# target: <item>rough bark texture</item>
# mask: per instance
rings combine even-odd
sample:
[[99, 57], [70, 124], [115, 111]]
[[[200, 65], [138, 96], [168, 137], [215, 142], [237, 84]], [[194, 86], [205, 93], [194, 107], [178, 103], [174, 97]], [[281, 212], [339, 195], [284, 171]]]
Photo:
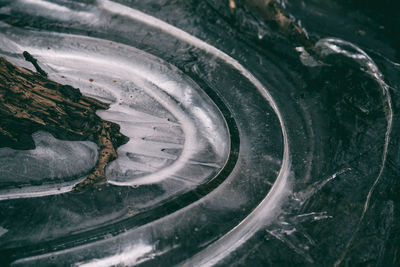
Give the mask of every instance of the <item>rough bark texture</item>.
[[117, 124], [102, 120], [95, 112], [99, 109], [108, 109], [108, 105], [94, 99], [82, 95], [79, 90], [68, 85], [64, 85], [48, 80], [45, 76], [17, 66], [0, 57], [0, 147], [10, 147], [16, 149], [34, 149], [34, 144], [31, 134], [40, 130], [49, 132], [57, 138], [65, 140], [89, 140], [95, 142], [100, 148], [98, 161], [96, 167], [86, 180], [75, 187], [77, 190], [94, 183], [102, 183], [106, 181], [104, 169], [109, 162], [117, 158], [116, 148], [127, 142], [128, 138], [119, 132], [120, 128]]

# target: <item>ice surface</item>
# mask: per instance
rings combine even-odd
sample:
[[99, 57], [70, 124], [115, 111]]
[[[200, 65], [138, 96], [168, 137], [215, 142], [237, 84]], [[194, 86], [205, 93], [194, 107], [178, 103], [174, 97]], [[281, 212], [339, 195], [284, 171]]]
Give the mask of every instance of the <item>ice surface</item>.
[[[158, 57], [169, 58], [160, 51], [156, 56], [132, 46], [104, 39], [68, 34], [20, 30], [3, 27], [6, 38], [19, 45], [6, 55], [17, 62], [16, 55], [25, 49], [36, 57], [51, 79], [80, 88], [84, 94], [110, 103], [110, 110], [98, 112], [98, 116], [121, 125], [121, 132], [129, 137], [130, 141], [118, 149], [119, 158], [107, 166], [107, 177], [110, 184], [117, 185], [104, 187], [101, 192], [81, 196], [71, 195], [51, 197], [63, 205], [63, 211], [74, 209], [76, 220], [67, 216], [62, 222], [52, 219], [53, 224], [40, 221], [31, 228], [43, 229], [43, 237], [60, 238], [93, 229], [95, 235], [99, 230], [99, 242], [77, 241], [76, 245], [73, 236], [70, 249], [26, 258], [14, 262], [22, 265], [49, 259], [56, 254], [58, 260], [86, 264], [95, 263], [97, 258], [112, 264], [123, 261], [125, 254], [139, 240], [143, 240], [147, 249], [152, 248], [157, 252], [183, 251], [189, 246], [196, 251], [198, 245], [205, 247], [186, 264], [191, 265], [209, 265], [220, 261], [243, 244], [259, 230], [274, 219], [284, 196], [289, 193], [290, 156], [284, 120], [269, 92], [257, 78], [235, 59], [209, 44], [173, 26], [138, 11], [110, 1], [96, 1], [97, 8], [90, 12], [102, 12], [101, 21], [89, 22], [83, 14], [79, 20], [89, 28], [101, 29], [111, 27], [118, 29], [118, 41], [142, 39], [141, 31], [156, 32], [158, 37], [169, 40], [159, 48], [167, 50], [172, 43], [194, 51], [196, 73], [206, 76], [205, 81], [228, 108], [221, 103], [226, 116], [200, 86], [175, 66]], [[223, 170], [230, 155], [231, 159], [229, 168], [216, 186], [204, 187]], [[230, 129], [235, 130], [235, 150], [231, 150], [231, 133], [225, 120], [230, 120]], [[14, 241], [26, 242], [15, 227], [13, 233]], [[102, 240], [103, 225], [112, 232], [109, 238]], [[54, 20], [54, 16], [41, 11], [32, 11], [47, 19]], [[186, 55], [181, 51], [173, 51], [172, 58]], [[73, 10], [68, 13], [73, 19], [82, 14]], [[75, 200], [73, 208], [68, 206], [71, 199]], [[38, 7], [53, 9], [39, 3]], [[241, 130], [237, 134], [235, 122]], [[245, 215], [237, 211], [249, 210]], [[212, 242], [212, 246], [203, 246]], [[59, 211], [51, 211], [59, 215]]]
[[[107, 177], [110, 183], [118, 185], [135, 185], [157, 183], [169, 178], [190, 182], [189, 186], [200, 183], [212, 177], [224, 166], [230, 146], [229, 135], [225, 121], [217, 108], [195, 83], [180, 73], [176, 68], [154, 57], [136, 49], [118, 44], [118, 49], [104, 41], [92, 38], [58, 35], [51, 37], [45, 34], [37, 41], [37, 46], [27, 46], [25, 49], [40, 57], [42, 64], [46, 64], [53, 69], [53, 74], [49, 71], [51, 78], [63, 81], [67, 80], [86, 94], [112, 103], [109, 110], [97, 112], [102, 118], [120, 124], [122, 133], [129, 137], [130, 141], [118, 149], [119, 158], [107, 167]], [[51, 40], [52, 50], [41, 50], [43, 40]], [[27, 39], [21, 39], [20, 43], [27, 45], [32, 43]], [[90, 70], [85, 66], [91, 65]]]
[[32, 150], [16, 150], [9, 148], [0, 148], [0, 183], [3, 187], [0, 191], [0, 200], [5, 199], [25, 197], [31, 197], [52, 194], [58, 194], [70, 190], [74, 184], [83, 179], [95, 165], [98, 156], [97, 145], [89, 141], [64, 141], [56, 139], [50, 134], [46, 132], [37, 132], [32, 135], [36, 148]]
[[[393, 113], [390, 95], [395, 89], [388, 86], [378, 68], [385, 69], [377, 54], [371, 54], [377, 64], [363, 51], [351, 43], [335, 38], [322, 39], [316, 44], [321, 57], [311, 57], [304, 47], [298, 47], [301, 63], [294, 53], [287, 53], [287, 46], [275, 46], [275, 33], [265, 26], [258, 29], [261, 38], [257, 43], [240, 41], [243, 32], [251, 42], [251, 32], [235, 24], [235, 34], [225, 34], [231, 27], [206, 5], [196, 5], [195, 1], [180, 3], [165, 1], [150, 6], [148, 1], [113, 1], [21, 0], [11, 1], [1, 10], [2, 20], [18, 27], [0, 23], [0, 53], [19, 65], [32, 68], [21, 56], [23, 49], [31, 52], [54, 80], [79, 87], [84, 93], [111, 104], [110, 110], [97, 112], [103, 118], [119, 123], [122, 132], [130, 137], [130, 142], [119, 148], [119, 159], [106, 168], [111, 184], [80, 194], [67, 194], [28, 199], [22, 197], [58, 193], [57, 188], [33, 185], [23, 187], [27, 195], [9, 190], [8, 195], [19, 199], [0, 202], [0, 209], [5, 215], [1, 224], [8, 232], [0, 237], [0, 246], [19, 246], [11, 252], [15, 265], [55, 265], [59, 263], [95, 266], [124, 264], [175, 265], [199, 266], [241, 264], [255, 256], [270, 262], [292, 261], [298, 253], [306, 264], [325, 262], [333, 264], [347, 243], [347, 247], [338, 262], [345, 262], [360, 250], [367, 260], [374, 255], [377, 245], [364, 249], [368, 244], [394, 241], [389, 224], [394, 219], [392, 202], [388, 202], [385, 209], [379, 212], [378, 194], [389, 196], [381, 185], [392, 179], [385, 173], [395, 157], [386, 158], [391, 144], [397, 144], [391, 129]], [[328, 64], [336, 55], [358, 64], [340, 65]], [[62, 192], [68, 191], [70, 184], [56, 182]], [[371, 106], [356, 105], [365, 96]], [[380, 233], [374, 231], [364, 232], [364, 228], [379, 229]], [[387, 222], [377, 227], [382, 216]], [[257, 30], [259, 23], [251, 19]], [[359, 71], [367, 75], [353, 76]], [[376, 83], [367, 83], [370, 77]]]
[[62, 178], [66, 179], [76, 177], [80, 177], [89, 172], [94, 166], [97, 160], [97, 145], [92, 142], [86, 141], [80, 141], [74, 142], [66, 141], [62, 141], [55, 138], [50, 134], [45, 132], [37, 132], [32, 135], [36, 148], [32, 150], [16, 150], [8, 148], [0, 148], [0, 181], [2, 184], [13, 183], [28, 183], [41, 182], [59, 179], [62, 181]]

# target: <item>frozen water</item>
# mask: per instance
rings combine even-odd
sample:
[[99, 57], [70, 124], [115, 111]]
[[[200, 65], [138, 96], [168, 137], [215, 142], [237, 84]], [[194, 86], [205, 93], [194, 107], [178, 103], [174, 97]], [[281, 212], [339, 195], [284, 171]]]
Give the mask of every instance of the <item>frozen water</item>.
[[55, 138], [50, 134], [45, 132], [37, 132], [32, 135], [36, 148], [32, 150], [16, 150], [9, 148], [0, 148], [0, 183], [3, 187], [0, 191], [0, 200], [13, 198], [38, 196], [50, 194], [61, 193], [71, 189], [73, 185], [82, 180], [95, 165], [98, 155], [98, 148], [95, 143], [87, 141], [62, 141]]
[[80, 177], [89, 172], [94, 166], [97, 160], [97, 145], [92, 142], [86, 141], [68, 142], [70, 141], [62, 141], [55, 138], [50, 134], [45, 132], [38, 132], [32, 135], [37, 148], [30, 150], [16, 150], [9, 148], [0, 148], [0, 181], [2, 184], [13, 183], [18, 183], [40, 182], [58, 179], [62, 181], [62, 178]]
[[[129, 142], [118, 149], [119, 158], [107, 167], [106, 172], [109, 183], [117, 185], [135, 185], [159, 183], [167, 179], [177, 180], [181, 182], [183, 190], [205, 181], [216, 175], [226, 162], [230, 144], [229, 133], [225, 122], [219, 110], [197, 85], [174, 67], [155, 57], [131, 47], [110, 43], [99, 39], [62, 35], [37, 34], [28, 37], [16, 35], [20, 48], [13, 47], [13, 53], [18, 53], [17, 49], [27, 50], [39, 57], [42, 64], [49, 69], [50, 77], [63, 83], [69, 83], [80, 88], [83, 93], [111, 104], [110, 110], [97, 112], [104, 119], [118, 123], [121, 127], [121, 132], [130, 138]], [[31, 37], [37, 41], [32, 47]], [[51, 46], [51, 50], [41, 48]]]
[[[84, 24], [85, 32], [92, 28], [116, 32], [116, 40], [110, 41], [99, 34], [96, 38], [66, 33], [40, 32], [0, 25], [5, 42], [19, 44], [2, 48], [2, 53], [15, 63], [23, 50], [30, 51], [53, 80], [80, 88], [84, 94], [109, 103], [111, 109], [98, 112], [98, 116], [121, 125], [121, 132], [130, 138], [129, 142], [118, 149], [119, 158], [106, 168], [109, 183], [117, 186], [104, 186], [97, 191], [48, 197], [63, 208], [54, 208], [47, 213], [36, 210], [35, 214], [53, 214], [50, 219], [36, 220], [29, 229], [43, 229], [34, 239], [30, 234], [28, 242], [38, 242], [44, 240], [56, 240], [55, 253], [45, 251], [14, 262], [23, 265], [51, 261], [54, 255], [61, 262], [95, 263], [95, 259], [102, 259], [106, 263], [120, 263], [136, 240], [143, 240], [147, 249], [152, 248], [157, 253], [176, 253], [183, 261], [190, 257], [186, 265], [211, 265], [224, 259], [266, 225], [271, 223], [279, 212], [281, 203], [290, 190], [291, 161], [284, 119], [270, 93], [259, 80], [238, 61], [215, 47], [175, 27], [144, 13], [110, 1], [97, 1], [90, 13], [101, 13], [101, 19], [90, 21], [80, 8], [67, 10], [73, 24], [78, 17], [80, 25]], [[56, 6], [60, 1], [19, 1], [13, 8], [49, 20], [57, 20], [56, 15], [64, 5]], [[162, 59], [179, 59], [193, 54], [192, 68], [202, 81], [195, 81], [182, 71], [182, 63], [176, 62], [177, 67]], [[2, 240], [6, 245], [12, 242], [26, 244], [27, 238], [20, 234], [16, 225], [10, 232], [10, 238]], [[133, 46], [144, 44], [151, 33], [156, 33], [158, 43], [150, 44], [162, 50], [141, 50]], [[193, 253], [198, 251], [197, 246], [204, 247], [196, 256], [179, 253], [189, 247]], [[36, 7], [25, 11], [25, 3]], [[52, 10], [50, 15], [39, 8]], [[133, 250], [130, 261], [136, 261]], [[64, 15], [60, 16], [59, 21], [65, 21]], [[61, 211], [75, 216], [64, 216]], [[40, 199], [33, 199], [41, 206]], [[160, 47], [160, 39], [166, 41]], [[69, 239], [64, 247], [65, 237]], [[17, 221], [23, 223], [25, 218]]]
[[[111, 103], [110, 110], [97, 112], [103, 119], [112, 121], [121, 125], [121, 132], [130, 138], [129, 142], [118, 149], [119, 159], [110, 164], [107, 169], [107, 177], [110, 183], [118, 185], [135, 185], [156, 183], [169, 178], [187, 182], [191, 185], [200, 183], [214, 176], [224, 166], [229, 150], [229, 135], [225, 121], [217, 108], [195, 83], [181, 74], [176, 68], [156, 58], [136, 49], [118, 44], [118, 50], [115, 46], [98, 39], [79, 37], [80, 41], [74, 37], [59, 35], [51, 37], [45, 34], [34, 37], [39, 38], [36, 46], [27, 46], [25, 49], [40, 57], [42, 63], [51, 67], [50, 77], [63, 82], [67, 81], [80, 88], [83, 93]], [[53, 40], [45, 45], [54, 47], [50, 51], [39, 48], [44, 40]], [[28, 45], [29, 39], [21, 39], [20, 43]], [[83, 44], [86, 50], [81, 51]], [[95, 80], [90, 83], [89, 78]], [[88, 64], [91, 68], [87, 69]]]
[[[397, 126], [393, 111], [398, 101], [396, 86], [398, 65], [392, 61], [387, 66], [378, 51], [385, 43], [373, 42], [369, 48], [365, 38], [382, 38], [384, 33], [357, 27], [346, 23], [353, 16], [337, 16], [347, 27], [337, 27], [337, 18], [329, 25], [329, 13], [320, 12], [325, 6], [291, 17], [305, 31], [301, 24], [307, 25], [312, 41], [331, 33], [352, 42], [334, 38], [320, 39], [314, 52], [297, 44], [244, 11], [239, 4], [234, 13], [221, 1], [127, 1], [9, 0], [0, 10], [0, 53], [19, 65], [33, 69], [20, 55], [24, 49], [33, 54], [52, 79], [79, 87], [85, 94], [109, 103], [111, 109], [97, 112], [101, 117], [119, 123], [123, 133], [130, 137], [130, 142], [119, 148], [120, 158], [106, 167], [110, 184], [77, 194], [48, 195], [67, 191], [73, 180], [67, 177], [54, 179], [55, 183], [37, 186], [37, 182], [1, 193], [2, 198], [21, 197], [0, 203], [1, 217], [0, 224], [8, 232], [0, 236], [0, 260], [17, 265], [54, 265], [58, 263], [92, 265], [140, 264], [201, 266], [218, 265], [322, 265], [339, 263], [385, 265], [377, 254], [393, 254], [396, 259], [395, 242], [396, 201], [398, 150]], [[302, 10], [316, 1], [278, 1], [287, 11]], [[348, 29], [368, 33], [356, 37]], [[308, 20], [315, 11], [318, 19]], [[40, 198], [23, 199], [27, 196], [45, 196]], [[357, 21], [363, 13], [357, 11]], [[339, 1], [330, 1], [328, 7]]]

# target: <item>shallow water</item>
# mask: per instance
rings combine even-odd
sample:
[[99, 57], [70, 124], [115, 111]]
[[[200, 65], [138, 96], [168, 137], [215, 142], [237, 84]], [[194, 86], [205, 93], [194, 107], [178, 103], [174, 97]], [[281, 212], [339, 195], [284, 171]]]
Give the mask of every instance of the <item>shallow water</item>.
[[400, 157], [397, 116], [400, 61], [392, 26], [399, 19], [391, 17], [371, 16], [371, 7], [341, 2], [313, 1], [280, 1], [282, 6], [308, 34], [318, 50], [319, 58], [313, 58], [302, 48], [239, 4], [233, 13], [223, 1], [111, 1], [20, 0], [0, 2], [0, 54], [15, 63], [33, 69], [21, 56], [24, 49], [34, 55], [52, 80], [80, 88], [82, 93], [111, 104], [110, 110], [97, 112], [100, 117], [121, 124], [121, 132], [131, 139], [117, 150], [120, 158], [107, 166], [108, 184], [78, 194], [68, 192], [73, 185], [83, 180], [95, 163], [97, 156], [95, 143], [62, 141], [42, 132], [35, 133], [36, 149], [31, 151], [17, 151], [7, 148], [0, 148], [0, 260], [4, 264], [23, 265], [73, 265], [94, 266], [133, 265], [154, 266], [177, 265], [191, 266], [330, 265], [355, 265], [394, 266], [398, 265], [399, 196], [398, 168]]

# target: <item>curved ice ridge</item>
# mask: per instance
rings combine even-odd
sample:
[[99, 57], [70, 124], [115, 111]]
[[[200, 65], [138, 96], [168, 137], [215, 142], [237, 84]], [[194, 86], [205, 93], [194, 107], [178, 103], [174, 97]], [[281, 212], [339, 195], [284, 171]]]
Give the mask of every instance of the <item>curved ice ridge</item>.
[[267, 196], [260, 203], [242, 222], [222, 237], [210, 245], [190, 259], [183, 263], [184, 266], [211, 266], [219, 262], [239, 247], [258, 231], [262, 227], [271, 222], [279, 210], [280, 202], [290, 191], [288, 178], [290, 174], [290, 168], [291, 164], [290, 159], [288, 137], [284, 121], [276, 103], [268, 91], [257, 78], [252, 75], [247, 69], [236, 60], [220, 50], [193, 36], [188, 33], [165, 22], [139, 11], [108, 0], [98, 0], [103, 8], [113, 13], [124, 15], [153, 27], [160, 29], [194, 46], [202, 49], [208, 53], [214, 55], [222, 60], [236, 69], [253, 84], [268, 102], [276, 114], [281, 127], [284, 145], [283, 154], [282, 165], [276, 180]]
[[354, 238], [356, 233], [358, 233], [360, 226], [369, 207], [369, 202], [374, 191], [382, 176], [386, 163], [391, 131], [392, 131], [393, 117], [393, 112], [391, 96], [389, 91], [389, 87], [384, 80], [383, 75], [379, 70], [374, 61], [361, 49], [352, 43], [336, 38], [327, 38], [317, 41], [316, 47], [320, 49], [321, 53], [321, 56], [327, 56], [331, 54], [342, 54], [354, 60], [361, 66], [366, 69], [365, 71], [376, 81], [382, 90], [383, 104], [387, 125], [385, 135], [385, 139], [379, 172], [368, 192], [364, 205], [363, 210], [356, 228], [342, 253], [333, 266], [339, 266], [346, 255], [349, 248]]

